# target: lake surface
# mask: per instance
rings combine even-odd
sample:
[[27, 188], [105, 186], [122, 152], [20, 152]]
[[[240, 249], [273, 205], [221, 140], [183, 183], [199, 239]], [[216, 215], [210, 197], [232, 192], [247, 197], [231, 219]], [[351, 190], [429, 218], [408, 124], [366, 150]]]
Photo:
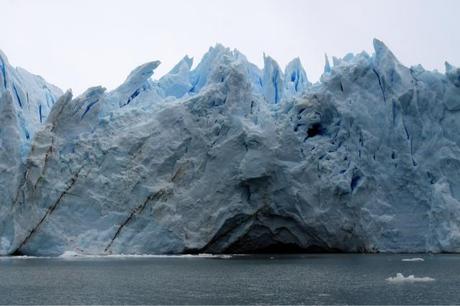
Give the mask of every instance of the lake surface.
[[[396, 255], [314, 254], [308, 255], [297, 255], [235, 256], [231, 258], [176, 257], [152, 258], [0, 258], [0, 304], [460, 304], [460, 255]], [[406, 275], [413, 274], [417, 277], [431, 277], [435, 281], [413, 282], [391, 282], [386, 279], [399, 273]], [[424, 261], [405, 262], [403, 258], [422, 257]]]

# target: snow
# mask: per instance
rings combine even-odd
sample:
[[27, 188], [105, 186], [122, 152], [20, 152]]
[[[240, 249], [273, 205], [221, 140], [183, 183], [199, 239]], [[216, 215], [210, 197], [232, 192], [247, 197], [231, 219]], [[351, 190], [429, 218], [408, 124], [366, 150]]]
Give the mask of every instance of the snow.
[[[355, 252], [460, 252], [460, 246], [460, 119], [459, 69], [448, 63], [445, 74], [425, 70], [420, 66], [406, 68], [383, 43], [376, 39], [374, 54], [349, 54], [341, 59], [335, 58], [319, 82], [311, 85], [299, 60], [295, 58], [283, 71], [273, 58], [265, 55], [263, 70], [252, 64], [239, 52], [219, 45], [213, 46], [193, 70], [191, 58], [185, 57], [165, 76], [157, 80], [152, 78], [159, 61], [153, 61], [137, 67], [120, 86], [111, 92], [96, 86], [77, 97], [62, 92], [38, 77], [10, 66], [2, 54], [0, 66], [0, 254], [56, 256], [78, 249], [78, 255], [106, 256], [115, 255], [205, 253], [244, 253], [267, 250], [282, 244], [307, 251], [312, 250]], [[17, 100], [14, 83], [23, 108]]]
[[405, 283], [424, 282], [430, 282], [435, 281], [435, 279], [430, 277], [415, 277], [414, 275], [410, 275], [406, 277], [401, 273], [397, 273], [395, 277], [390, 277], [386, 279], [388, 282], [395, 283]]

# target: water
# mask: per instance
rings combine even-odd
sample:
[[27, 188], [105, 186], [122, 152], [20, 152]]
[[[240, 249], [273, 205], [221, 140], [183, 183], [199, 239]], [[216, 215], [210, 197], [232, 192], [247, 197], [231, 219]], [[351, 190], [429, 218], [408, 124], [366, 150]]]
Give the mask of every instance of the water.
[[[0, 304], [280, 304], [460, 304], [460, 255], [415, 256], [407, 255], [313, 255], [234, 257], [230, 259], [214, 258], [96, 258], [61, 259], [57, 258], [4, 258], [0, 259]], [[436, 279], [430, 282], [394, 283], [385, 280], [391, 276], [395, 276], [397, 272]], [[424, 261], [402, 261], [402, 258], [423, 257]]]

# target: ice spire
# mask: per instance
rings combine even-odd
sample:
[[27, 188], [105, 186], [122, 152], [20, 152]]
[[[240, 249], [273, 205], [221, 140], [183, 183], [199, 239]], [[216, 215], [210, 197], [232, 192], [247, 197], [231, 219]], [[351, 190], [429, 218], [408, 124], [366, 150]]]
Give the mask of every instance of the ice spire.
[[286, 93], [290, 95], [303, 92], [305, 88], [309, 86], [311, 82], [309, 82], [305, 71], [301, 63], [299, 58], [297, 57], [290, 62], [286, 67], [285, 72], [285, 87]]
[[192, 86], [190, 78], [190, 70], [193, 63], [193, 58], [186, 56], [168, 73], [159, 80], [160, 87], [163, 89], [165, 96], [173, 96], [177, 98], [181, 97], [191, 90]]
[[325, 60], [324, 73], [330, 73], [331, 71], [331, 69], [329, 61], [327, 54], [325, 54]]
[[270, 102], [275, 104], [279, 103], [282, 97], [283, 93], [283, 75], [281, 70], [277, 62], [269, 56], [264, 55], [264, 59], [263, 82], [263, 92], [266, 99]]

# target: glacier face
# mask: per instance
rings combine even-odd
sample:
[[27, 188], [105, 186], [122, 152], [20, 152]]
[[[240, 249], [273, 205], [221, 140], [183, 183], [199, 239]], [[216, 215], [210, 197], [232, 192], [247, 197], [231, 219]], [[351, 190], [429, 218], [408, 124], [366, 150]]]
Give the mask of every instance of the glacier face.
[[31, 143], [36, 131], [44, 124], [53, 105], [62, 93], [60, 89], [46, 82], [40, 77], [32, 74], [21, 68], [14, 68], [10, 65], [6, 56], [0, 50], [0, 250], [8, 248], [14, 228], [14, 222], [11, 215], [12, 207], [17, 200], [19, 185], [25, 170], [24, 166], [30, 150]]
[[[362, 53], [327, 62], [320, 82], [311, 85], [298, 59], [294, 59], [283, 72], [272, 58], [264, 56], [264, 69], [257, 68], [240, 53], [217, 44], [192, 71], [192, 58], [185, 57], [166, 75], [158, 80], [150, 79], [159, 62], [150, 62], [135, 69], [121, 86], [110, 92], [100, 87], [91, 88], [75, 99], [69, 91], [54, 102], [60, 91], [45, 83], [38, 87], [31, 81], [16, 84], [24, 92], [34, 92], [35, 97], [27, 111], [14, 101], [13, 68], [6, 66], [8, 81], [1, 98], [2, 181], [0, 254], [57, 255], [69, 251], [85, 254], [129, 254], [203, 252], [214, 253], [237, 253], [275, 251], [417, 252], [460, 252], [460, 246], [460, 118], [460, 70], [446, 63], [446, 74], [426, 71], [420, 66], [409, 68], [403, 66], [382, 42], [374, 40], [374, 55]], [[41, 104], [50, 90], [53, 102], [46, 107]], [[30, 130], [30, 140], [23, 139], [24, 126]], [[42, 105], [42, 120], [37, 116], [37, 105]]]

